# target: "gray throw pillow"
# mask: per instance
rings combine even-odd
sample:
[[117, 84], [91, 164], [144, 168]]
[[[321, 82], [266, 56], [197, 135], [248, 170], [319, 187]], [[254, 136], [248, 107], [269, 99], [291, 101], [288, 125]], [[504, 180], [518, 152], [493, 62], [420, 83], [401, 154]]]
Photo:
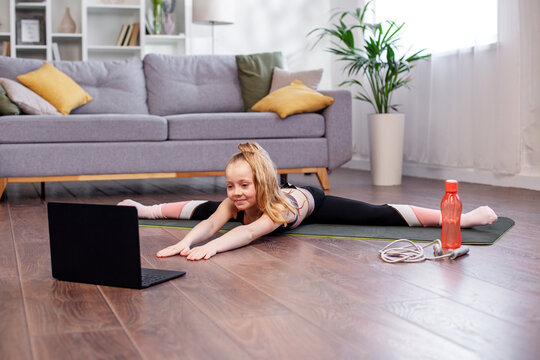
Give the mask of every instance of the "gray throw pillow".
[[280, 88], [290, 85], [292, 81], [297, 80], [301, 81], [304, 85], [316, 91], [321, 80], [323, 72], [323, 68], [312, 70], [294, 72], [290, 72], [278, 68], [274, 68], [270, 92], [272, 92]]
[[276, 67], [283, 68], [282, 52], [273, 52], [271, 53], [262, 53], [247, 55], [236, 55], [236, 61], [238, 69], [238, 74], [245, 110], [250, 111], [252, 106], [269, 93], [272, 79], [273, 69]]

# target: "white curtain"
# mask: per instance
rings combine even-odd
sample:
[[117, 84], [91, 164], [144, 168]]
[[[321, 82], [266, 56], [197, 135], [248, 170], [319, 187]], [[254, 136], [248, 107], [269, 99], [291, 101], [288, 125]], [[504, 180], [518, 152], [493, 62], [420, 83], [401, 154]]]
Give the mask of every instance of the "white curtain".
[[[405, 141], [405, 161], [416, 163], [483, 170], [501, 174], [515, 174], [520, 172], [521, 165], [520, 48], [520, 9], [518, 1], [497, 0], [497, 41], [486, 44], [486, 35], [479, 33], [475, 38], [481, 40], [461, 48], [434, 52], [432, 58], [417, 65], [412, 74], [414, 78], [409, 89], [400, 90], [394, 97], [394, 103], [401, 104], [399, 110], [407, 115]], [[452, 18], [452, 27], [441, 29], [447, 32], [459, 32], [460, 18]], [[367, 143], [360, 141], [360, 154], [369, 153]], [[466, 12], [473, 8], [463, 7], [461, 11]], [[482, 29], [468, 28], [469, 33]], [[430, 12], [422, 12], [423, 16], [430, 16]], [[428, 27], [423, 31], [435, 31]]]
[[529, 175], [540, 178], [540, 1], [536, 0], [520, 0], [521, 60], [521, 95], [522, 143], [522, 172]]

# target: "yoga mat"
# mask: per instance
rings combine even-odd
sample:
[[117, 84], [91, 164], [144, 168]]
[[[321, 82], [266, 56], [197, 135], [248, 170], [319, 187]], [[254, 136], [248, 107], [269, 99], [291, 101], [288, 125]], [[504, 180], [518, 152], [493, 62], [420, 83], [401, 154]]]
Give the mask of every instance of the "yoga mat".
[[[307, 224], [298, 226], [297, 228], [279, 233], [297, 236], [311, 236], [337, 238], [352, 238], [370, 240], [393, 240], [403, 238], [421, 242], [429, 242], [439, 238], [441, 234], [441, 227], [431, 227], [427, 228], [419, 227], [381, 226], [348, 225], [328, 224]], [[492, 244], [506, 233], [515, 223], [512, 219], [504, 217], [499, 217], [497, 221], [490, 225], [473, 227], [473, 228], [462, 229], [462, 243], [468, 245], [488, 245]], [[182, 220], [160, 219], [155, 220], [139, 219], [139, 226], [191, 229], [200, 221], [197, 220]], [[228, 222], [220, 231], [227, 231], [241, 224], [237, 222]]]

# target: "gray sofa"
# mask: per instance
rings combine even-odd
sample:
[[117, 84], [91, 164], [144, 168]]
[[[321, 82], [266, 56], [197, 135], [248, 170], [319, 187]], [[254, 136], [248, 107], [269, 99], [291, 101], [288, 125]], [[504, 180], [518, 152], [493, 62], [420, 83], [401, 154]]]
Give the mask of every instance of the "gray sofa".
[[[327, 171], [340, 166], [351, 158], [351, 96], [347, 90], [321, 91], [335, 99], [333, 104], [319, 113], [299, 114], [282, 119], [274, 113], [244, 112], [235, 57], [222, 55], [180, 56], [148, 54], [143, 60], [136, 58], [118, 61], [93, 61], [89, 62], [63, 61], [53, 62], [54, 66], [69, 76], [93, 97], [92, 101], [74, 110], [68, 116], [40, 115], [0, 116], [0, 195], [4, 192], [6, 185], [12, 182], [37, 182], [112, 179], [122, 179], [222, 175], [227, 160], [237, 149], [238, 143], [255, 139], [268, 151], [281, 174], [296, 173], [316, 173], [323, 189], [330, 189]], [[42, 60], [0, 57], [0, 77], [16, 80], [16, 76], [36, 69], [43, 64]]]

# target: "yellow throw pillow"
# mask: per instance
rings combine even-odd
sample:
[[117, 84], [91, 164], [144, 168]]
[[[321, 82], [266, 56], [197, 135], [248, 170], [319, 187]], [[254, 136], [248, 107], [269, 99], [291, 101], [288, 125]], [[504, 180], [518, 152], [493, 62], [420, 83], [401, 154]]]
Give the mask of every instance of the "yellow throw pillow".
[[276, 112], [282, 119], [292, 114], [313, 112], [321, 110], [332, 104], [334, 99], [311, 89], [298, 80], [293, 80], [291, 84], [275, 91], [263, 98], [252, 107], [252, 110], [262, 112]]
[[42, 97], [55, 107], [59, 112], [65, 115], [69, 114], [71, 110], [87, 103], [93, 98], [87, 93], [74, 81], [68, 76], [46, 61], [42, 66], [38, 69], [17, 77], [18, 80], [27, 87]]

